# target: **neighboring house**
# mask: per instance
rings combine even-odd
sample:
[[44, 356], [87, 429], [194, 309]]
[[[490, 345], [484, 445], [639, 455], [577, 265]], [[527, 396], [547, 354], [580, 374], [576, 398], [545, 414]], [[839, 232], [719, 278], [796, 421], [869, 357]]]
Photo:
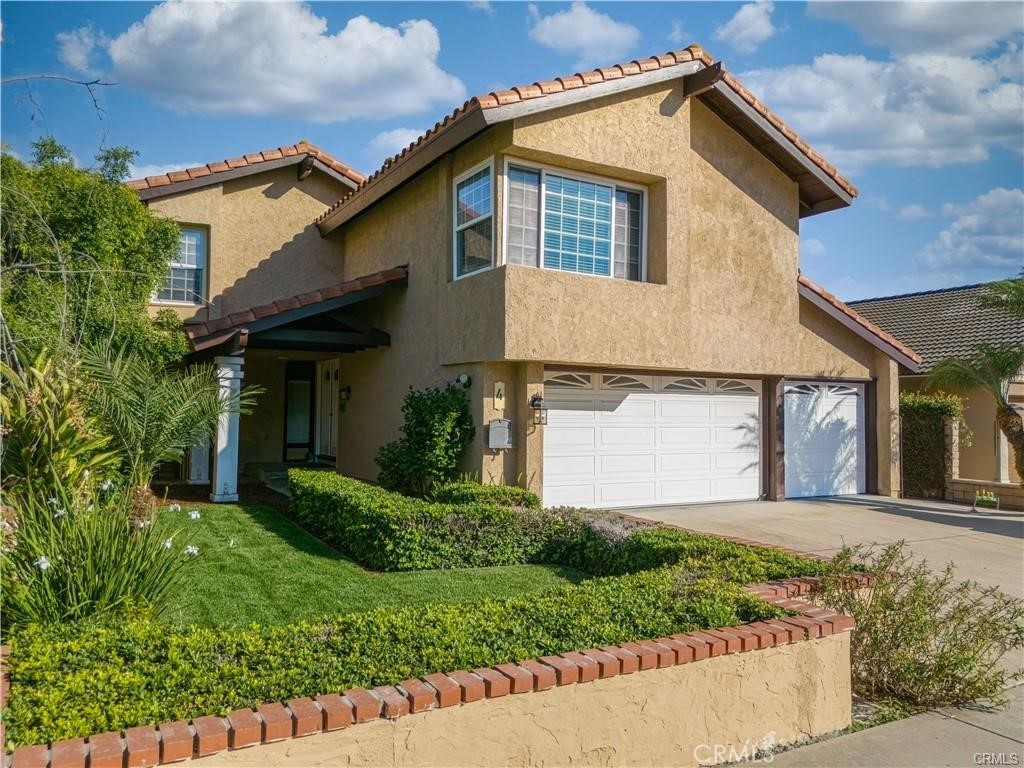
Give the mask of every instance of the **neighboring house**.
[[[848, 206], [856, 189], [699, 47], [473, 98], [325, 210], [326, 187], [358, 178], [348, 170], [322, 180], [319, 193], [305, 199], [292, 167], [263, 174], [261, 160], [248, 161], [249, 176], [221, 184], [214, 168], [198, 190], [190, 173], [142, 185], [160, 211], [207, 226], [211, 277], [225, 251], [224, 279], [207, 284], [203, 310], [188, 327], [196, 358], [217, 359], [225, 386], [238, 386], [240, 376], [267, 389], [253, 416], [224, 419], [213, 454], [213, 499], [234, 499], [237, 465], [321, 459], [349, 475], [374, 479], [376, 451], [399, 434], [402, 398], [412, 389], [465, 382], [477, 431], [463, 467], [486, 481], [522, 482], [542, 494], [546, 505], [624, 506], [899, 491], [898, 366], [916, 371], [919, 356], [798, 273], [799, 219]], [[194, 450], [189, 475], [197, 482], [206, 478], [207, 457]], [[509, 420], [508, 444], [499, 448], [500, 418]], [[319, 217], [295, 218], [292, 199]], [[203, 195], [222, 203], [219, 209], [205, 207]]]
[[[856, 311], [916, 350], [924, 358], [920, 371], [901, 370], [900, 386], [903, 391], [926, 390], [928, 371], [940, 360], [969, 357], [983, 344], [1024, 344], [1024, 324], [999, 310], [983, 307], [979, 300], [987, 284], [960, 287], [851, 302]], [[980, 389], [960, 393], [965, 401], [965, 422], [973, 434], [971, 445], [960, 445], [959, 457], [960, 477], [977, 480], [1017, 483], [1022, 482], [1015, 470], [1011, 447], [996, 422], [996, 402], [989, 392]], [[1010, 383], [1010, 400], [1024, 409], [1024, 374]]]

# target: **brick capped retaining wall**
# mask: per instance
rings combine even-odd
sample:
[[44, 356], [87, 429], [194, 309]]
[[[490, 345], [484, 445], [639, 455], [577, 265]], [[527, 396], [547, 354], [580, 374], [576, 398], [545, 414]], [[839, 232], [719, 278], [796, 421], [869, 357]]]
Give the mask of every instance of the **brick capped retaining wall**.
[[705, 758], [718, 744], [740, 750], [763, 742], [788, 743], [844, 728], [850, 723], [850, 635], [854, 619], [817, 607], [803, 599], [812, 592], [817, 579], [803, 578], [749, 586], [747, 590], [798, 614], [786, 618], [589, 649], [481, 669], [434, 674], [368, 690], [359, 688], [238, 710], [229, 714], [134, 728], [46, 745], [20, 747], [8, 759], [12, 768], [139, 768], [199, 757], [211, 765], [436, 765], [594, 762], [620, 764], [710, 764]]

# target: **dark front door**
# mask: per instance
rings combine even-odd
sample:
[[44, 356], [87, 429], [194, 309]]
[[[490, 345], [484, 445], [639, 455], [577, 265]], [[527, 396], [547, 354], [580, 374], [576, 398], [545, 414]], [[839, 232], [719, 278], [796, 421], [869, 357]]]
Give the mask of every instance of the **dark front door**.
[[290, 361], [286, 363], [284, 461], [307, 461], [312, 455], [314, 450], [315, 386], [316, 363], [312, 361]]

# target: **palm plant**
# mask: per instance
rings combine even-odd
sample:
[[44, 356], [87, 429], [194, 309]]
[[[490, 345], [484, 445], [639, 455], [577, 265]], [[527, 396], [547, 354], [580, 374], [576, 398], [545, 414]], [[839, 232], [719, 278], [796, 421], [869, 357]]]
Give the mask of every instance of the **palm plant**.
[[159, 462], [179, 460], [189, 447], [214, 435], [219, 418], [226, 413], [248, 413], [261, 389], [250, 386], [234, 394], [221, 388], [214, 367], [207, 364], [194, 365], [185, 370], [170, 370], [129, 350], [114, 351], [108, 348], [85, 348], [81, 354], [81, 367], [86, 385], [85, 389], [88, 406], [112, 441], [112, 446], [123, 455], [128, 478], [137, 495], [137, 501], [153, 499], [147, 487]]
[[929, 375], [929, 385], [936, 387], [963, 390], [982, 388], [992, 395], [996, 403], [996, 418], [998, 425], [1014, 449], [1016, 469], [1020, 477], [1024, 478], [1024, 419], [1009, 401], [1009, 383], [1024, 370], [1024, 346], [1013, 344], [983, 344], [970, 358], [942, 360], [933, 367]]

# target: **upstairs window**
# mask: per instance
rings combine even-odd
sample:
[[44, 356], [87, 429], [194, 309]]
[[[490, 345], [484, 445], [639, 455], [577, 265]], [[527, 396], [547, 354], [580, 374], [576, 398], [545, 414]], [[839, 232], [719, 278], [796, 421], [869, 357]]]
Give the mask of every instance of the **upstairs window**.
[[168, 275], [163, 286], [157, 292], [157, 301], [199, 305], [205, 303], [204, 279], [208, 255], [206, 234], [202, 229], [183, 228], [180, 234], [178, 255], [171, 261]]
[[641, 190], [616, 183], [575, 176], [560, 172], [510, 165], [508, 171], [507, 230], [506, 259], [509, 263], [638, 281], [643, 279], [643, 245], [644, 194]]
[[491, 267], [493, 263], [492, 170], [489, 164], [457, 179], [455, 185], [454, 258], [454, 276], [458, 278]]

